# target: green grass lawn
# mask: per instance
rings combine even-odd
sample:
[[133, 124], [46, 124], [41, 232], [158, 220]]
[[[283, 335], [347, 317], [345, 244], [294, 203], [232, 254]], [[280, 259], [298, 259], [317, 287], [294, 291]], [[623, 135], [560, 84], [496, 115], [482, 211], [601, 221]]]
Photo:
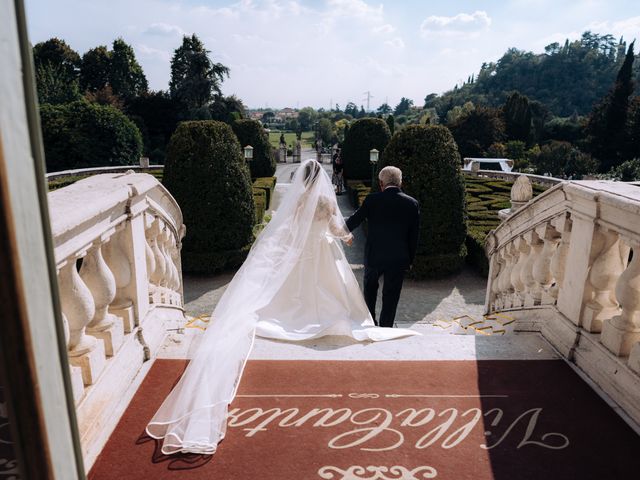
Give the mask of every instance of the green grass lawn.
[[[314, 131], [307, 131], [302, 133], [302, 147], [312, 147], [314, 139]], [[269, 134], [269, 139], [271, 143], [274, 148], [278, 148], [281, 131], [270, 131]], [[293, 131], [284, 133], [287, 145], [292, 147], [295, 146], [296, 139], [296, 135]]]

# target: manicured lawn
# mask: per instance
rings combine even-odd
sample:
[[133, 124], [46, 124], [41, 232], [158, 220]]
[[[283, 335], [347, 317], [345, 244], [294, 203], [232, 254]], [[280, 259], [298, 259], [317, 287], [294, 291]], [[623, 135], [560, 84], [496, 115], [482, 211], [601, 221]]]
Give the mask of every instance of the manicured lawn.
[[[314, 139], [314, 131], [307, 131], [302, 133], [302, 147], [312, 147]], [[282, 132], [276, 130], [269, 132], [269, 139], [273, 147], [277, 148], [279, 145], [280, 136]], [[296, 136], [295, 132], [286, 132], [284, 134], [287, 145], [293, 147], [296, 141]]]

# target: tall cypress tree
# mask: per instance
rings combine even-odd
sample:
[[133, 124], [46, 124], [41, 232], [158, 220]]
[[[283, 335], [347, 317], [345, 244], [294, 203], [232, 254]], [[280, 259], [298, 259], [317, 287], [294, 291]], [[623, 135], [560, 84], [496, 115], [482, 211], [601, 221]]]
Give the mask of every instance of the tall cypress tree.
[[148, 91], [148, 83], [141, 66], [137, 62], [133, 49], [122, 38], [118, 38], [113, 42], [111, 56], [111, 65], [109, 78], [109, 82], [115, 94], [128, 101]]
[[593, 110], [590, 116], [587, 127], [591, 152], [600, 162], [600, 172], [607, 172], [614, 167], [625, 161], [627, 121], [629, 110], [629, 101], [634, 89], [632, 77], [634, 54], [634, 41], [629, 46], [623, 63], [618, 73], [615, 84], [610, 92]]
[[508, 98], [503, 108], [503, 112], [505, 123], [505, 131], [509, 140], [518, 140], [528, 142], [531, 129], [532, 114], [528, 98], [522, 95], [518, 91], [514, 91]]
[[80, 76], [80, 86], [83, 92], [86, 91], [94, 92], [103, 89], [109, 83], [109, 79], [111, 68], [111, 55], [106, 46], [99, 46], [86, 52], [82, 57]]

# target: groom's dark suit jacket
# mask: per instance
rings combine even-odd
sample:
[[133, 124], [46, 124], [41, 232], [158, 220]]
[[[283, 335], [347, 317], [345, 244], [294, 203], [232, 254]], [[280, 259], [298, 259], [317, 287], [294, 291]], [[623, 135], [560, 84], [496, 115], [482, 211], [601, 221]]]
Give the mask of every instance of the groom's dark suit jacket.
[[407, 269], [413, 262], [417, 246], [420, 214], [418, 201], [405, 194], [398, 187], [389, 187], [382, 192], [368, 195], [360, 207], [345, 223], [351, 232], [356, 228], [366, 219], [368, 220], [368, 233], [365, 248], [365, 266], [379, 270], [394, 269]]

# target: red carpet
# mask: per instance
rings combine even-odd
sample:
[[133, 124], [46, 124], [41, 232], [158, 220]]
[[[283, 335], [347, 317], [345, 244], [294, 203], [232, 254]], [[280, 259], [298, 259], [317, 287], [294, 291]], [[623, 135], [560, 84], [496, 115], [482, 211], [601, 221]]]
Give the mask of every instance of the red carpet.
[[249, 361], [237, 399], [232, 405], [227, 436], [214, 456], [184, 455], [162, 456], [158, 443], [144, 435], [144, 427], [184, 369], [185, 361], [157, 361], [91, 471], [89, 479], [212, 479], [308, 480], [313, 479], [353, 480], [358, 479], [497, 479], [512, 480], [535, 479], [638, 479], [640, 439], [563, 361], [355, 362], [293, 361]]

